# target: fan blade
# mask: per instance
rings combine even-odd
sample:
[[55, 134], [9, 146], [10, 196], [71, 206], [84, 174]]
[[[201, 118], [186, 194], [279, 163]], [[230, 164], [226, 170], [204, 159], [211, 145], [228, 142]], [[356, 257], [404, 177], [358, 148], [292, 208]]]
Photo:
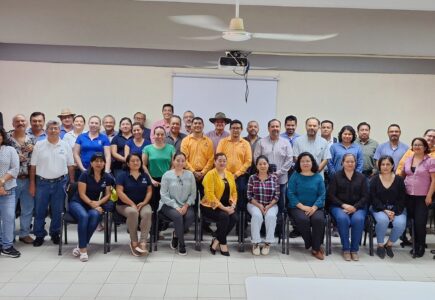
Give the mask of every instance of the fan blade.
[[220, 35], [215, 35], [213, 36], [205, 36], [189, 37], [179, 37], [180, 39], [191, 40], [199, 40], [206, 41], [217, 40], [223, 37]]
[[178, 16], [169, 16], [169, 19], [174, 22], [183, 25], [191, 26], [206, 29], [215, 31], [222, 32], [227, 30], [227, 25], [221, 20], [213, 16], [205, 15], [182, 15]]
[[338, 34], [336, 33], [332, 34], [318, 35], [296, 34], [286, 34], [266, 33], [254, 33], [252, 34], [253, 38], [265, 39], [278, 40], [288, 41], [303, 42], [307, 42], [318, 41], [332, 38], [337, 36]]

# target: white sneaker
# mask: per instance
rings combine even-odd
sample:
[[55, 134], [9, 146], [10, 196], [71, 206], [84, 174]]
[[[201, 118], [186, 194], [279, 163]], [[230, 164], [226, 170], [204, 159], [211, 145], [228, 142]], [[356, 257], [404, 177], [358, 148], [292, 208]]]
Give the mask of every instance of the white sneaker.
[[261, 250], [261, 254], [264, 255], [268, 255], [270, 251], [270, 245], [267, 243], [266, 243]]
[[83, 262], [87, 262], [88, 260], [88, 255], [85, 251], [85, 253], [80, 253], [80, 261]]
[[72, 255], [75, 257], [79, 257], [80, 255], [80, 251], [78, 247], [74, 248], [72, 251]]
[[260, 255], [260, 248], [259, 244], [254, 244], [252, 247], [252, 251], [253, 255], [258, 256]]

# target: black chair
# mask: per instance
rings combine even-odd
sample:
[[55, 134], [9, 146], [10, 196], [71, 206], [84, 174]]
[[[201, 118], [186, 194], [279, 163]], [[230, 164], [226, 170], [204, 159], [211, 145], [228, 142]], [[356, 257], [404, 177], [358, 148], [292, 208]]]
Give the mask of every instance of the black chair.
[[[118, 213], [116, 210], [116, 207], [115, 207], [112, 218], [110, 219], [109, 226], [109, 242], [111, 239], [111, 234], [112, 228], [113, 226], [114, 235], [114, 239], [117, 244], [118, 240], [118, 226], [123, 225], [121, 224], [126, 224], [126, 218]], [[156, 239], [153, 234], [154, 230], [153, 228], [155, 221], [154, 221], [156, 217], [154, 212], [153, 211], [152, 218], [152, 224], [149, 235], [150, 235], [149, 242], [149, 252], [150, 254], [153, 250], [153, 244]], [[139, 222], [140, 224], [140, 220], [139, 218]]]
[[[158, 240], [160, 229], [160, 225], [163, 224], [167, 225], [169, 227], [170, 223], [172, 223], [172, 220], [167, 217], [160, 211], [156, 214], [156, 223], [154, 227], [155, 232], [154, 233], [154, 237], [156, 237], [155, 241], [154, 242], [154, 251], [158, 251]], [[196, 251], [200, 251], [201, 246], [198, 238], [199, 226], [198, 214], [196, 209], [194, 209], [194, 233], [195, 249]]]
[[[331, 218], [329, 214], [326, 210], [324, 210], [325, 220], [325, 255], [327, 256], [332, 253], [331, 252], [331, 230], [332, 230], [330, 218]], [[290, 243], [290, 225], [294, 226], [295, 222], [293, 218], [288, 214], [286, 214], [285, 231], [283, 237], [283, 245], [284, 243], [284, 237], [286, 238], [285, 243], [285, 254], [289, 255]]]
[[[63, 244], [67, 244], [68, 244], [67, 235], [68, 233], [67, 228], [69, 224], [73, 224], [77, 225], [78, 223], [74, 217], [69, 213], [69, 201], [77, 191], [78, 186], [77, 183], [72, 183], [67, 187], [66, 194], [64, 204], [64, 210], [61, 215], [61, 221], [60, 238], [58, 254], [60, 257], [62, 254], [62, 250]], [[106, 211], [103, 213], [104, 231], [104, 254], [110, 253], [110, 232], [111, 232], [109, 224], [111, 223], [112, 216], [111, 212]], [[64, 237], [64, 243], [63, 242], [63, 235]]]

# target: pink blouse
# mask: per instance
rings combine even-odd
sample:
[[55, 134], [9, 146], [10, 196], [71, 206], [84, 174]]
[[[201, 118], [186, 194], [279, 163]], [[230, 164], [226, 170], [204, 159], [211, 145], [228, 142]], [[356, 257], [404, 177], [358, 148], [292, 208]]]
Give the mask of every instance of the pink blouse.
[[412, 172], [411, 168], [414, 155], [407, 159], [405, 163], [404, 170], [406, 175], [405, 182], [406, 189], [408, 195], [419, 196], [426, 196], [429, 190], [431, 183], [431, 173], [435, 173], [435, 159], [430, 157], [431, 156], [426, 155], [421, 163], [415, 168], [415, 172]]

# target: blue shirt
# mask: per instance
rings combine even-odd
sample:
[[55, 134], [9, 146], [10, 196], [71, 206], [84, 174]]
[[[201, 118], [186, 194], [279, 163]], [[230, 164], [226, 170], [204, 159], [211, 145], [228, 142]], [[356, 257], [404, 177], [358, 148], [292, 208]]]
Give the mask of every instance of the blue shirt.
[[335, 143], [331, 145], [330, 150], [331, 154], [331, 158], [328, 162], [328, 171], [331, 176], [342, 169], [342, 159], [345, 154], [351, 153], [355, 156], [356, 160], [356, 171], [361, 173], [363, 169], [363, 153], [361, 147], [353, 142], [347, 149], [342, 143]]
[[61, 125], [60, 130], [60, 138], [63, 139], [66, 133], [70, 131], [66, 131], [63, 125]]
[[151, 142], [150, 136], [151, 134], [151, 129], [145, 127], [143, 132], [143, 136], [145, 140], [146, 139], [150, 144]]
[[128, 145], [130, 149], [130, 154], [134, 154], [132, 153], [139, 154], [141, 157], [144, 148], [145, 146], [150, 145], [150, 141], [149, 141], [145, 139], [144, 140], [141, 146], [138, 146], [135, 144], [133, 139], [129, 139], [126, 143], [127, 147]]
[[91, 140], [89, 136], [89, 132], [87, 132], [79, 135], [76, 140], [76, 144], [80, 144], [80, 158], [85, 169], [89, 168], [90, 164], [90, 160], [92, 156], [95, 152], [100, 152], [104, 153], [104, 147], [109, 147], [110, 143], [108, 137], [100, 133], [97, 137]]
[[[124, 157], [125, 156], [124, 154], [125, 146], [128, 140], [130, 140], [134, 137], [130, 136], [131, 137], [127, 139], [127, 138], [123, 136], [121, 132], [120, 132], [114, 137], [113, 138], [111, 142], [111, 145], [116, 145], [117, 147], [117, 153], [122, 156]], [[111, 166], [113, 171], [114, 170], [117, 169], [121, 169], [123, 165], [123, 162], [118, 161], [114, 159], [112, 159], [112, 163], [113, 162]]]
[[26, 131], [26, 133], [28, 136], [36, 141], [41, 141], [46, 139], [47, 135], [45, 131], [43, 131], [43, 133], [38, 137], [35, 136], [31, 128], [28, 128]]
[[[101, 179], [97, 182], [93, 175], [89, 174], [89, 172], [84, 172], [79, 177], [78, 181], [86, 184], [86, 195], [92, 200], [96, 201], [105, 196], [105, 190], [107, 186], [113, 186], [114, 182], [113, 178], [108, 173], [104, 173]], [[78, 191], [73, 197], [72, 201], [76, 201], [80, 202], [82, 201], [79, 195]]]
[[401, 159], [409, 147], [405, 144], [401, 142], [400, 141], [397, 147], [398, 148], [393, 149], [391, 146], [390, 142], [387, 142], [380, 144], [377, 148], [375, 153], [373, 157], [375, 160], [379, 160], [379, 158], [383, 156], [388, 155], [392, 157], [394, 162], [394, 170], [396, 170], [397, 166], [398, 166]]
[[286, 132], [282, 133], [279, 135], [289, 141], [292, 146], [293, 146], [293, 145], [295, 141], [300, 135], [295, 132], [292, 137], [289, 137]]
[[291, 177], [288, 184], [288, 189], [287, 194], [289, 201], [289, 208], [296, 208], [297, 203], [300, 203], [306, 206], [315, 206], [319, 208], [323, 208], [325, 201], [325, 185], [323, 179], [321, 175], [317, 173], [311, 176], [306, 176], [301, 174], [297, 172], [294, 172]]
[[[131, 200], [136, 204], [143, 202], [147, 194], [147, 189], [150, 184], [151, 186], [151, 180], [149, 176], [145, 173], [141, 173], [137, 179], [132, 176], [129, 171], [125, 171], [120, 174], [116, 179], [116, 184], [121, 186], [125, 189], [123, 190], [127, 197]], [[119, 205], [126, 205], [121, 200], [117, 200]]]

